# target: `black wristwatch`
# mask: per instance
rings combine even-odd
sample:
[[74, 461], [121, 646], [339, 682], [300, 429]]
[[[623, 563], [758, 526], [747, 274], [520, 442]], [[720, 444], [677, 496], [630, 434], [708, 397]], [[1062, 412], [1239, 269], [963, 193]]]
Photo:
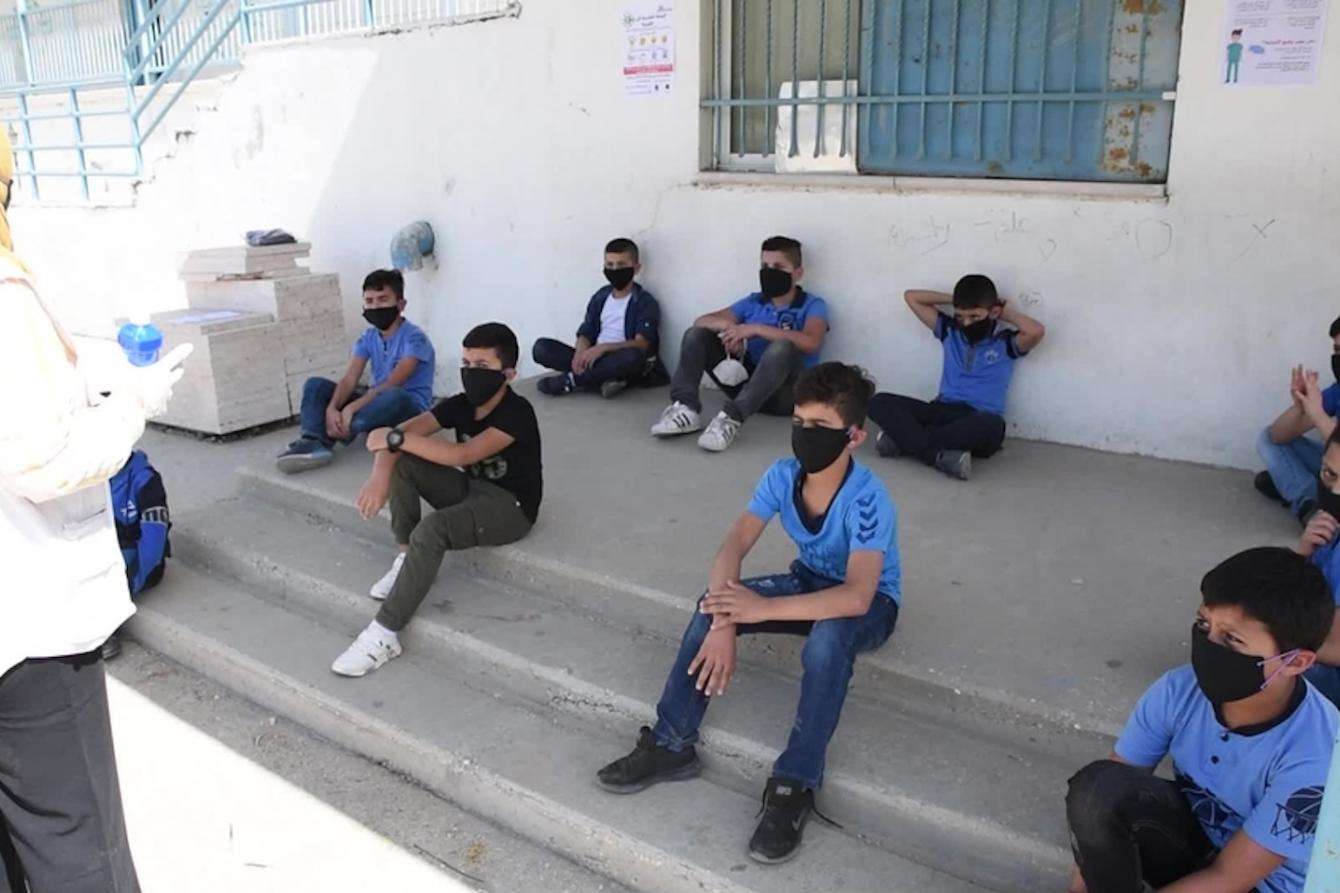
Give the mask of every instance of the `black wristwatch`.
[[387, 450], [391, 453], [397, 453], [403, 445], [405, 436], [404, 432], [398, 427], [394, 427], [388, 433], [386, 438]]

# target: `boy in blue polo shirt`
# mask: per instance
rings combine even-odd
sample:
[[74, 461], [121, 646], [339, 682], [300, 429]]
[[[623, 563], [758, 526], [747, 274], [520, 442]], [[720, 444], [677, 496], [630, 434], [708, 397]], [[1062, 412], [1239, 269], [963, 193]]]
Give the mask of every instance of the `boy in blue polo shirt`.
[[[1090, 764], [1070, 779], [1066, 805], [1077, 867], [1069, 887], [1072, 893], [1137, 893], [1151, 886], [1167, 893], [1186, 890], [1255, 890], [1265, 893], [1302, 893], [1340, 713], [1304, 679], [1332, 625], [1335, 607], [1320, 570], [1292, 551], [1274, 546], [1242, 551], [1208, 572], [1201, 584], [1203, 598], [1191, 634], [1191, 663], [1165, 673], [1140, 699], [1109, 759]], [[1165, 756], [1171, 757], [1174, 782], [1155, 777], [1153, 770]]]
[[[1316, 506], [1316, 479], [1324, 443], [1336, 426], [1336, 416], [1340, 406], [1340, 383], [1333, 383], [1324, 389], [1320, 388], [1317, 374], [1298, 366], [1291, 371], [1290, 396], [1293, 404], [1257, 437], [1257, 452], [1268, 468], [1257, 474], [1254, 482], [1257, 490], [1270, 499], [1285, 504], [1299, 521], [1305, 525]], [[1329, 331], [1332, 353], [1332, 373], [1340, 382], [1340, 317], [1331, 323]], [[1315, 429], [1321, 439], [1306, 436]]]
[[540, 380], [537, 385], [539, 392], [560, 397], [575, 390], [598, 390], [604, 398], [613, 398], [630, 384], [664, 384], [666, 375], [658, 355], [660, 310], [655, 297], [634, 280], [641, 268], [638, 247], [630, 238], [616, 238], [605, 245], [603, 275], [609, 284], [597, 290], [588, 303], [583, 321], [577, 331], [575, 347], [550, 338], [539, 338], [532, 348], [534, 362], [560, 373]]
[[[284, 473], [295, 473], [331, 463], [335, 442], [350, 443], [357, 435], [382, 427], [393, 427], [423, 412], [431, 402], [435, 359], [434, 347], [425, 333], [402, 315], [406, 306], [403, 277], [399, 270], [375, 270], [363, 280], [363, 317], [371, 325], [354, 344], [346, 372], [338, 383], [315, 376], [305, 382], [300, 418], [301, 436], [277, 457], [277, 465]], [[370, 386], [361, 390], [358, 384], [366, 365], [371, 364]]]
[[[702, 430], [700, 384], [705, 371], [729, 397], [698, 440], [699, 447], [716, 453], [727, 449], [738, 435], [742, 423], [755, 412], [786, 416], [793, 411], [792, 387], [799, 373], [819, 363], [819, 353], [830, 324], [825, 300], [807, 292], [798, 284], [803, 276], [801, 243], [784, 236], [773, 236], [762, 242], [759, 290], [720, 310], [701, 315], [683, 337], [678, 367], [671, 383], [671, 402], [651, 429], [653, 436], [670, 437]], [[728, 357], [741, 358], [749, 377], [742, 383], [720, 379], [715, 370]]]
[[[765, 472], [745, 512], [734, 523], [718, 551], [710, 571], [708, 587], [688, 628], [658, 704], [656, 728], [643, 727], [635, 750], [598, 771], [599, 784], [616, 793], [635, 793], [657, 782], [693, 777], [700, 771], [694, 744], [710, 698], [723, 696], [736, 668], [736, 636], [749, 633], [782, 632], [806, 636], [800, 698], [788, 745], [777, 760], [765, 791], [765, 809], [748, 847], [750, 856], [759, 862], [781, 862], [794, 854], [823, 778], [826, 748], [837, 726], [856, 656], [883, 644], [895, 626], [902, 592], [894, 506], [881, 480], [854, 460], [853, 453], [865, 439], [864, 410], [874, 386], [857, 367], [829, 362], [803, 372], [795, 384], [791, 458], [779, 460]], [[800, 552], [789, 573], [740, 581], [741, 564], [773, 517], [777, 516]]]
[[[911, 311], [941, 340], [943, 353], [940, 394], [931, 402], [891, 393], [876, 394], [869, 408], [869, 416], [882, 430], [875, 443], [880, 456], [910, 455], [953, 477], [965, 480], [971, 475], [971, 457], [985, 458], [1000, 450], [1005, 436], [1005, 404], [1015, 362], [1039, 343], [1046, 333], [1042, 324], [999, 298], [994, 284], [987, 276], [972, 274], [958, 280], [952, 295], [930, 290], [908, 290], [904, 297]], [[952, 316], [937, 308], [952, 303]]]

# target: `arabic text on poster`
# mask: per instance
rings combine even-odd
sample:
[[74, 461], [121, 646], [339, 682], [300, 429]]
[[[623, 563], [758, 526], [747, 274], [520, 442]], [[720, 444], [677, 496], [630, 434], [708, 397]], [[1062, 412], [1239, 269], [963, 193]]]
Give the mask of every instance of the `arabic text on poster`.
[[673, 0], [644, 0], [626, 7], [622, 15], [623, 51], [623, 76], [626, 95], [651, 95], [669, 93], [675, 65], [673, 18]]
[[1219, 55], [1219, 75], [1226, 86], [1274, 86], [1316, 83], [1321, 58], [1328, 0], [1226, 0], [1222, 34], [1224, 49]]

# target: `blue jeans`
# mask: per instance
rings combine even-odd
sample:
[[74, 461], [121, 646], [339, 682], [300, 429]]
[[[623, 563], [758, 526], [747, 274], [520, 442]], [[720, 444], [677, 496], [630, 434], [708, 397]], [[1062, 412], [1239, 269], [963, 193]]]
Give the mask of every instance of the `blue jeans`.
[[1268, 427], [1257, 438], [1256, 446], [1258, 454], [1265, 463], [1276, 488], [1289, 505], [1292, 512], [1297, 516], [1305, 501], [1316, 501], [1316, 482], [1324, 449], [1324, 445], [1314, 438], [1303, 436], [1282, 444], [1275, 443], [1271, 440]]
[[[382, 427], [395, 426], [419, 414], [422, 410], [417, 400], [404, 389], [390, 388], [378, 394], [364, 407], [353, 415], [350, 434], [343, 442], [347, 444], [359, 434]], [[326, 434], [325, 413], [337, 384], [329, 379], [313, 377], [305, 381], [300, 418], [300, 424], [303, 437], [317, 440], [329, 448], [334, 443]]]
[[[787, 747], [774, 764], [774, 774], [801, 782], [813, 790], [822, 784], [826, 749], [837, 726], [857, 654], [877, 648], [887, 640], [896, 623], [898, 607], [889, 597], [877, 593], [864, 616], [816, 621], [769, 622], [736, 626], [737, 634], [776, 632], [807, 636], [802, 653], [803, 672], [800, 698]], [[695, 610], [658, 705], [654, 737], [658, 744], [676, 752], [694, 744], [710, 698], [697, 689], [687, 670], [700, 649], [713, 621], [711, 616]], [[742, 580], [743, 584], [763, 597], [793, 596], [836, 586], [838, 582], [821, 577], [796, 560], [790, 573]]]

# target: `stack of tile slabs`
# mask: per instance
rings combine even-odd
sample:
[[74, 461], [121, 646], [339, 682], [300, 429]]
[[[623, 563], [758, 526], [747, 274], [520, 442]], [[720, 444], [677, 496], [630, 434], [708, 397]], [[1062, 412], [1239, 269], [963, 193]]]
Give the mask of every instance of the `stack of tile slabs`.
[[269, 315], [281, 329], [280, 345], [291, 412], [296, 415], [300, 410], [303, 385], [308, 377], [317, 376], [338, 379], [349, 362], [350, 343], [345, 333], [338, 278], [335, 274], [315, 274], [302, 270], [285, 275], [248, 279], [234, 278], [186, 282], [188, 305], [194, 308], [231, 308]]
[[151, 321], [164, 332], [164, 354], [180, 343], [190, 343], [195, 346], [164, 414], [156, 418], [159, 423], [211, 434], [226, 434], [287, 418], [292, 414], [285, 385], [280, 328], [269, 315], [241, 310], [193, 308], [154, 314]]

